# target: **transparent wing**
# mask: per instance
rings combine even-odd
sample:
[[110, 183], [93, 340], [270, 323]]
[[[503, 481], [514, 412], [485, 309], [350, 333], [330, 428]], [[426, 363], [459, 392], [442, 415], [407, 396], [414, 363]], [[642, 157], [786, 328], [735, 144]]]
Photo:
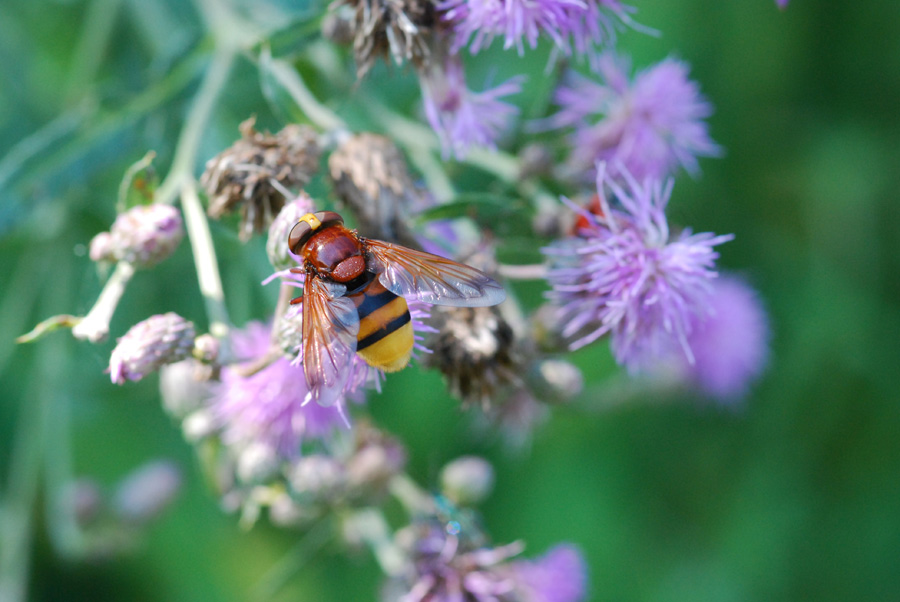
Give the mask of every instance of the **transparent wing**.
[[330, 285], [315, 277], [307, 277], [304, 286], [302, 327], [303, 361], [304, 373], [313, 398], [318, 404], [325, 406], [333, 405], [341, 395], [356, 347], [359, 327], [358, 316], [354, 303], [349, 298], [337, 296], [343, 293], [343, 286]]
[[389, 291], [402, 296], [413, 296], [424, 302], [441, 305], [474, 307], [496, 305], [506, 298], [505, 290], [498, 283], [481, 271], [469, 266], [428, 253], [414, 250], [379, 240], [366, 239], [365, 243], [368, 249], [370, 266], [380, 274], [379, 280]]

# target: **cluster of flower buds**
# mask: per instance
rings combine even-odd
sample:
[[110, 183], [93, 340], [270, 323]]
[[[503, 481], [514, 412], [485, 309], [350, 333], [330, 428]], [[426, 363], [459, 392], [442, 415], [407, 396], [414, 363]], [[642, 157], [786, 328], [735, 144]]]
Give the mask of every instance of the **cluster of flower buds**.
[[182, 240], [184, 233], [181, 215], [177, 208], [168, 205], [152, 204], [136, 206], [118, 215], [109, 232], [103, 232], [95, 236], [90, 245], [90, 258], [95, 261], [124, 261], [139, 269], [151, 267], [170, 256]]

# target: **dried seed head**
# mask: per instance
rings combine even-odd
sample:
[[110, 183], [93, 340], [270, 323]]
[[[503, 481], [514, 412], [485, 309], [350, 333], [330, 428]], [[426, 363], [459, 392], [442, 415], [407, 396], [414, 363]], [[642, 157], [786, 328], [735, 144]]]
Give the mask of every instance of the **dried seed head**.
[[113, 384], [124, 384], [125, 380], [138, 381], [148, 374], [157, 370], [164, 365], [180, 361], [189, 357], [194, 344], [195, 333], [193, 324], [174, 313], [169, 313], [153, 316], [133, 326], [118, 342], [111, 355], [109, 370]]
[[296, 261], [289, 252], [288, 240], [291, 230], [298, 222], [301, 216], [315, 211], [312, 199], [305, 193], [301, 193], [298, 197], [284, 206], [273, 221], [269, 229], [266, 248], [269, 259], [276, 271], [283, 270], [296, 265]]
[[208, 214], [215, 220], [240, 208], [242, 214], [240, 236], [243, 241], [249, 239], [253, 232], [262, 233], [292, 194], [289, 189], [306, 186], [318, 168], [320, 152], [315, 131], [307, 126], [290, 124], [276, 134], [260, 133], [254, 129], [255, 117], [242, 122], [240, 129], [242, 138], [208, 162], [200, 181], [209, 196]]
[[516, 348], [514, 332], [496, 307], [460, 308], [435, 306], [432, 310], [438, 332], [430, 337], [425, 344], [434, 352], [425, 357], [424, 361], [440, 370], [446, 378], [451, 392], [459, 397], [466, 403], [479, 403], [486, 407], [510, 385], [518, 383], [522, 360]]
[[137, 268], [145, 268], [153, 266], [171, 255], [183, 238], [184, 232], [180, 212], [171, 205], [138, 205], [118, 215], [109, 232], [103, 232], [94, 237], [90, 246], [90, 258], [95, 261], [127, 261]]
[[391, 140], [383, 136], [369, 133], [361, 133], [348, 138], [331, 154], [328, 161], [329, 173], [337, 194], [354, 213], [359, 223], [359, 230], [363, 235], [386, 240], [398, 240], [406, 245], [418, 246], [405, 224], [408, 215], [423, 203], [422, 193], [415, 185], [410, 174], [403, 154]]
[[430, 57], [429, 39], [433, 30], [439, 25], [434, 2], [430, 0], [335, 0], [330, 7], [332, 11], [338, 12], [342, 6], [349, 6], [354, 12], [353, 29], [354, 41], [353, 45], [357, 67], [357, 78], [363, 78], [379, 56], [388, 61], [389, 54], [398, 65], [409, 59], [417, 68], [425, 65]]

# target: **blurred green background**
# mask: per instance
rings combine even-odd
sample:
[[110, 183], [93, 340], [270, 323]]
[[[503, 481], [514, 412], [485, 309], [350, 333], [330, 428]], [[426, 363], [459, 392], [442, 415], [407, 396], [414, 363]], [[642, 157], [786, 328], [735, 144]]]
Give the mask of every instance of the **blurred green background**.
[[[436, 374], [414, 367], [390, 378], [368, 406], [378, 422], [409, 445], [412, 475], [430, 487], [444, 462], [463, 453], [482, 453], [496, 463], [497, 488], [482, 510], [495, 542], [524, 539], [532, 556], [565, 539], [582, 547], [590, 566], [590, 600], [688, 601], [900, 599], [900, 246], [896, 237], [900, 214], [900, 3], [890, 0], [838, 3], [796, 0], [782, 13], [771, 0], [636, 0], [638, 21], [662, 32], [660, 38], [626, 31], [618, 44], [640, 67], [673, 54], [685, 59], [716, 109], [710, 132], [728, 151], [722, 159], [702, 161], [702, 178], [678, 177], [670, 220], [701, 231], [736, 232], [736, 240], [722, 248], [721, 267], [744, 274], [761, 291], [771, 315], [773, 334], [770, 369], [740, 408], [643, 400], [588, 414], [578, 408], [558, 408], [524, 451], [511, 454], [500, 441], [477, 437]], [[118, 388], [103, 374], [113, 342], [92, 346], [59, 332], [31, 345], [15, 346], [12, 339], [48, 315], [87, 312], [103, 284], [85, 250], [92, 236], [112, 223], [118, 185], [127, 166], [153, 148], [163, 174], [210, 49], [197, 8], [182, 2], [4, 0], [0, 5], [0, 358], [0, 484], [4, 502], [4, 537], [15, 531], [8, 519], [25, 492], [36, 491], [29, 585], [32, 600], [248, 600], [278, 581], [278, 566], [290, 568], [299, 534], [260, 523], [248, 533], [224, 513], [200, 476], [191, 448], [159, 406], [156, 377]], [[184, 494], [130, 555], [90, 562], [60, 557], [51, 542], [53, 514], [41, 484], [66, 471], [95, 478], [110, 488], [132, 468], [158, 456], [175, 459], [185, 470]], [[381, 577], [371, 557], [327, 547], [297, 571], [289, 571], [272, 600], [374, 600]], [[150, 314], [173, 310], [205, 324], [187, 244], [152, 273], [138, 273], [112, 323], [112, 339]], [[232, 318], [238, 325], [271, 312], [275, 292], [256, 285], [269, 271], [261, 239], [241, 246], [229, 225], [212, 224]], [[238, 122], [256, 112], [263, 127], [278, 128], [280, 119], [262, 96], [255, 67], [239, 59], [198, 154], [203, 162], [236, 139]], [[332, 106], [355, 127], [373, 127], [360, 108], [370, 93], [411, 108], [419, 102], [413, 74], [379, 67], [367, 82], [336, 98]], [[547, 49], [519, 57], [489, 53], [501, 77], [526, 69], [533, 79], [521, 103], [529, 115], [529, 94], [538, 94]], [[609, 354], [601, 344], [576, 355], [590, 383], [610, 374]], [[309, 80], [322, 99], [335, 92], [330, 81]], [[39, 449], [41, 466], [19, 461]], [[377, 85], [392, 74], [399, 83], [386, 91]], [[10, 539], [3, 539], [0, 554], [10, 555]], [[256, 7], [260, 20], [278, 15]]]

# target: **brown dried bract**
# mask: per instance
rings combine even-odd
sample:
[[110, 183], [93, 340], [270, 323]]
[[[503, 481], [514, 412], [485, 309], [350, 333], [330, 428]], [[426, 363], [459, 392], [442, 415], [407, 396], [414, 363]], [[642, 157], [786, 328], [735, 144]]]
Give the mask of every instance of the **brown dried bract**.
[[354, 11], [353, 28], [353, 45], [357, 67], [357, 78], [363, 78], [379, 56], [387, 61], [390, 54], [398, 65], [405, 60], [411, 61], [418, 68], [429, 62], [430, 35], [438, 24], [434, 1], [430, 0], [335, 0], [330, 9], [336, 11], [345, 5]]
[[276, 134], [258, 132], [254, 127], [255, 118], [250, 118], [240, 125], [241, 138], [230, 147], [209, 161], [200, 181], [209, 198], [208, 215], [216, 220], [239, 209], [242, 213], [240, 236], [243, 241], [249, 239], [253, 232], [262, 233], [292, 194], [291, 189], [306, 186], [318, 169], [320, 154], [316, 132], [309, 126], [293, 124], [287, 126]]
[[418, 244], [406, 225], [410, 215], [424, 204], [423, 193], [414, 184], [403, 155], [394, 143], [386, 137], [369, 133], [361, 133], [346, 140], [331, 154], [328, 161], [329, 173], [337, 194], [344, 204], [352, 210], [359, 223], [359, 231], [367, 237], [397, 241], [407, 246], [418, 248]]

